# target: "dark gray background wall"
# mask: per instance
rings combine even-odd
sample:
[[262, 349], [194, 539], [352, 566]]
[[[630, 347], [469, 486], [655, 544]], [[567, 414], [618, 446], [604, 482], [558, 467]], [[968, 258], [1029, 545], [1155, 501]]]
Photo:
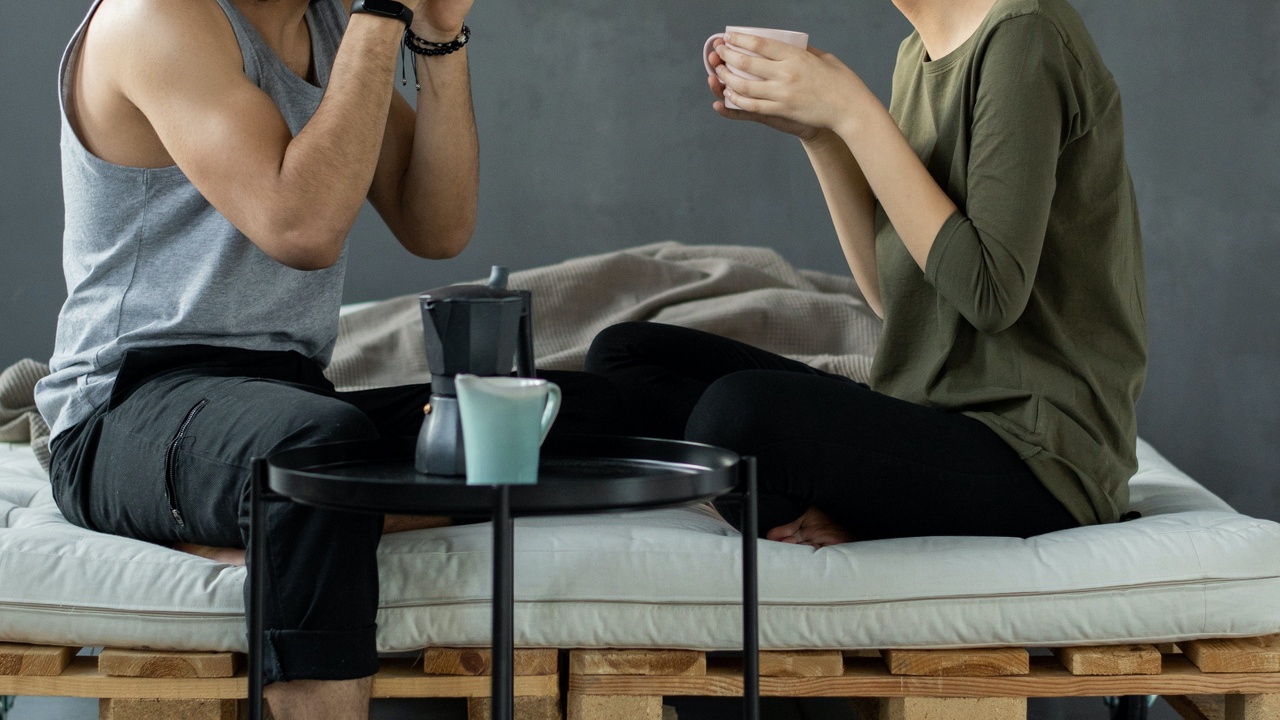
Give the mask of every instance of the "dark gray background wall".
[[[772, 246], [797, 265], [834, 272], [846, 272], [816, 183], [796, 141], [757, 127], [726, 122], [712, 112], [697, 54], [704, 36], [729, 22], [806, 29], [816, 45], [837, 53], [886, 98], [895, 49], [909, 28], [889, 2], [726, 0], [623, 2], [616, 0], [478, 0], [470, 21], [475, 33], [471, 54], [483, 159], [480, 223], [472, 245], [459, 259], [442, 262], [417, 261], [402, 252], [374, 217], [363, 217], [354, 234], [347, 299], [377, 299], [480, 276], [497, 261], [519, 268], [661, 240]], [[1193, 0], [1076, 1], [1125, 95], [1129, 159], [1140, 199], [1146, 241], [1151, 341], [1150, 379], [1141, 406], [1141, 433], [1174, 461], [1246, 512], [1280, 520], [1280, 170], [1280, 4], [1273, 0], [1212, 3]], [[54, 79], [57, 57], [88, 3], [83, 0], [25, 4], [6, 0], [0, 34], [3, 98], [0, 102], [0, 296], [3, 302], [0, 367], [26, 356], [44, 359], [51, 353], [56, 314], [64, 295], [60, 269], [61, 214]]]

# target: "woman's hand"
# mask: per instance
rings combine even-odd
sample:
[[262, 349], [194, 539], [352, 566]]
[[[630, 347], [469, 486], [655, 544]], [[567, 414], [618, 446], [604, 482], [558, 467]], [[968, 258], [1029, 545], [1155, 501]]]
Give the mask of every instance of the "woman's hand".
[[725, 104], [724, 82], [719, 78], [720, 74], [733, 75], [725, 66], [725, 62], [717, 52], [718, 48], [724, 44], [724, 40], [718, 38], [713, 41], [713, 51], [709, 54], [708, 61], [718, 76], [708, 76], [708, 83], [717, 100], [713, 105], [714, 109], [724, 117], [735, 120], [746, 120], [753, 121], [795, 136], [806, 142], [816, 139], [819, 133], [819, 128], [792, 121], [784, 118], [765, 115], [728, 108]]
[[[722, 62], [713, 66], [725, 87], [723, 95], [740, 107], [749, 115], [758, 115], [810, 128], [838, 130], [839, 125], [855, 121], [858, 109], [869, 101], [878, 102], [857, 75], [833, 55], [815, 48], [801, 49], [779, 41], [747, 34], [732, 33], [727, 43], [715, 44], [715, 54]], [[726, 65], [761, 78], [757, 80], [744, 78], [730, 71]], [[734, 49], [730, 45], [756, 53], [762, 57], [754, 57]]]

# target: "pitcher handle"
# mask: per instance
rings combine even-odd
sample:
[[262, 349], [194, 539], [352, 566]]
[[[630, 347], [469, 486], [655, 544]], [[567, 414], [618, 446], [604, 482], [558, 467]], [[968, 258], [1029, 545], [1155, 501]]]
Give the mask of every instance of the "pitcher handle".
[[558, 414], [560, 408], [562, 396], [561, 388], [555, 383], [547, 381], [547, 397], [543, 415], [541, 421], [541, 438], [540, 443], [545, 440], [554, 421]]

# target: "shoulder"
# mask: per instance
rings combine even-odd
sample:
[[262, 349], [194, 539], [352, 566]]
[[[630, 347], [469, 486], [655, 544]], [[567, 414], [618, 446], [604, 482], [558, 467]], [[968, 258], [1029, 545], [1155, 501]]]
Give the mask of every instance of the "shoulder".
[[998, 0], [982, 29], [984, 47], [991, 53], [1010, 55], [1012, 60], [1020, 59], [1024, 65], [1030, 60], [1039, 59], [1042, 63], [1061, 64], [1081, 73], [1090, 80], [1108, 82], [1110, 77], [1082, 17], [1066, 0]]
[[88, 29], [88, 38], [110, 54], [121, 71], [131, 77], [146, 78], [167, 73], [175, 69], [198, 70], [202, 76], [225, 69], [241, 72], [242, 60], [234, 31], [227, 16], [216, 0], [104, 0], [95, 14]]
[[985, 44], [996, 42], [1003, 44], [1020, 41], [1032, 41], [1041, 43], [1048, 47], [1069, 48], [1069, 42], [1054, 6], [1060, 4], [1033, 0], [999, 0], [984, 25], [982, 33]]
[[1005, 97], [1010, 102], [1027, 102], [1029, 97], [1046, 107], [1060, 107], [1069, 130], [1064, 138], [1069, 140], [1088, 131], [1117, 104], [1119, 93], [1115, 80], [1105, 65], [1080, 16], [1065, 0], [998, 0], [975, 52], [972, 69], [980, 95]]

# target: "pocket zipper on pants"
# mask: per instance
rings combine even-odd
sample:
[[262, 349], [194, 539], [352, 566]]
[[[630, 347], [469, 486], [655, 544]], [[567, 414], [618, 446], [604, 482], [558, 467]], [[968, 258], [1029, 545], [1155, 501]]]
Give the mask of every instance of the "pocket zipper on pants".
[[196, 416], [208, 403], [208, 399], [203, 399], [189, 411], [170, 444], [166, 454], [165, 481], [165, 492], [172, 516], [180, 527], [185, 527], [185, 522], [178, 507], [176, 489], [176, 473], [177, 451], [189, 426]]

